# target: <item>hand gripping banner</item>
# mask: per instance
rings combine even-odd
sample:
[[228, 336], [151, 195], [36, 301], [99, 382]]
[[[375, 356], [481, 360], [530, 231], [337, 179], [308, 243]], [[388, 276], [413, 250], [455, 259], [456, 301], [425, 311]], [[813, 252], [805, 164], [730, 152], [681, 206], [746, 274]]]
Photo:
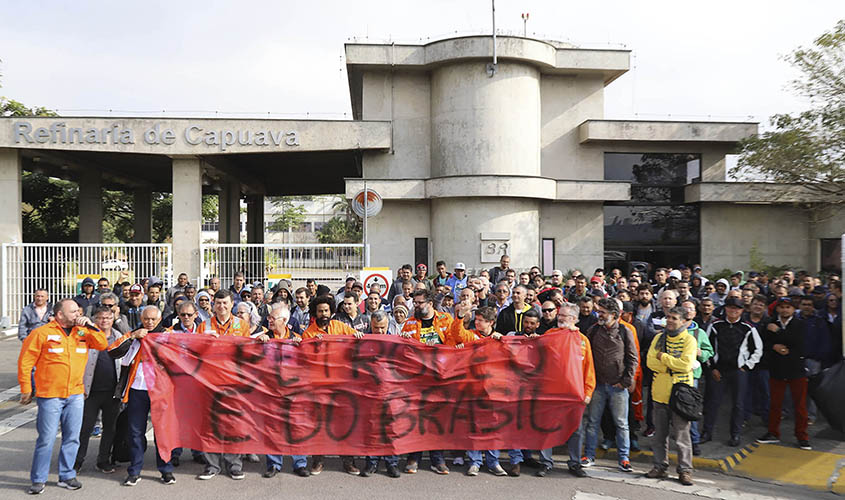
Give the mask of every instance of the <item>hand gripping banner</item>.
[[162, 459], [168, 460], [172, 449], [180, 446], [210, 452], [298, 455], [327, 454], [352, 455], [389, 455], [440, 449], [539, 449], [563, 444], [579, 424], [584, 410], [579, 337], [565, 334], [546, 335], [538, 338], [509, 337], [472, 343], [461, 349], [445, 346], [427, 346], [417, 341], [384, 335], [369, 335], [360, 340], [343, 335], [303, 341], [299, 346], [288, 340], [273, 340], [264, 344], [248, 338], [169, 333], [149, 334], [142, 342], [143, 369], [149, 390], [153, 428]]

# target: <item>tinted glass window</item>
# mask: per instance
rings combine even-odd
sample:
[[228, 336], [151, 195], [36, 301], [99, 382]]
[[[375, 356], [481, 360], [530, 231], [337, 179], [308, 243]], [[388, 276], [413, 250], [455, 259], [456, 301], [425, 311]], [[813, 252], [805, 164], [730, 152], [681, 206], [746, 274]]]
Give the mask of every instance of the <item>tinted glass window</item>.
[[606, 247], [644, 246], [695, 245], [699, 244], [699, 207], [692, 205], [662, 206], [658, 205], [625, 205], [611, 206], [604, 206], [604, 231]]
[[679, 154], [657, 153], [634, 154], [628, 153], [605, 153], [605, 180], [631, 181], [634, 185], [649, 186], [681, 186], [697, 181], [700, 176], [700, 156], [695, 154]]

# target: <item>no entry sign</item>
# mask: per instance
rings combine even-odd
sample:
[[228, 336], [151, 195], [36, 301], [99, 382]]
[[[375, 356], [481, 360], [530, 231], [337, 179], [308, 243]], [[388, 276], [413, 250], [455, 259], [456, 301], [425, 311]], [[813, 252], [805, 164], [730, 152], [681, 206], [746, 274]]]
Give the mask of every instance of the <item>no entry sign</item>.
[[386, 267], [369, 267], [363, 269], [361, 272], [361, 280], [364, 286], [365, 293], [368, 293], [373, 285], [378, 284], [382, 297], [386, 297], [393, 279], [392, 270]]

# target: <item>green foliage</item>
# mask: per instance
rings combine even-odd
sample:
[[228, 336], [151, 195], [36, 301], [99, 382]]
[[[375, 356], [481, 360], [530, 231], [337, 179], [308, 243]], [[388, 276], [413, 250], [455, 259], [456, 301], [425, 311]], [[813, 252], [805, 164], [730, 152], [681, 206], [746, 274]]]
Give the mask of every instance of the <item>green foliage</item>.
[[796, 114], [778, 114], [771, 117], [772, 130], [742, 142], [742, 155], [731, 173], [739, 178], [764, 179], [786, 183], [796, 183], [834, 203], [845, 203], [845, 20], [840, 20], [832, 30], [824, 33], [808, 48], [800, 47], [784, 58], [801, 73], [792, 84], [793, 90], [810, 101], [810, 109]]
[[27, 242], [41, 243], [46, 242], [78, 242], [78, 186], [73, 182], [50, 178], [41, 174], [24, 171], [22, 175], [22, 195], [23, 199], [22, 208], [23, 240]]
[[709, 280], [714, 282], [718, 280], [723, 278], [728, 279], [730, 275], [735, 274], [733, 273], [737, 272], [729, 268], [725, 268], [721, 270], [711, 274], [704, 276]]
[[270, 197], [269, 199], [272, 205], [279, 210], [275, 215], [274, 219], [270, 227], [270, 231], [287, 231], [298, 226], [304, 222], [306, 213], [303, 206], [295, 204], [294, 201], [297, 197], [278, 196], [280, 197]]
[[30, 108], [19, 102], [5, 97], [0, 97], [0, 117], [31, 117], [35, 116], [42, 117], [53, 117], [58, 116], [55, 112], [43, 107]]
[[343, 215], [336, 215], [326, 222], [316, 235], [320, 243], [328, 244], [331, 243], [360, 243], [362, 240], [362, 227], [360, 222], [357, 218], [353, 218]]

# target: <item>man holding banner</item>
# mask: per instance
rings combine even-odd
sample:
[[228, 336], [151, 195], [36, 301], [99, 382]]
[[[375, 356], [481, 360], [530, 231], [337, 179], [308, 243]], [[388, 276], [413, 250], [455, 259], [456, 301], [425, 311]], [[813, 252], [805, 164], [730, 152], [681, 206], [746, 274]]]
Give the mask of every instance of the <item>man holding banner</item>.
[[[228, 335], [250, 337], [250, 325], [232, 314], [233, 304], [236, 296], [229, 290], [219, 290], [214, 294], [213, 316], [199, 325], [198, 334], [209, 334], [215, 337]], [[244, 479], [242, 458], [240, 454], [220, 453], [209, 453], [203, 452], [207, 465], [204, 472], [196, 477], [201, 480], [207, 480], [212, 478], [222, 471], [224, 466], [232, 479], [239, 480]], [[237, 273], [235, 283], [243, 284], [243, 273]], [[238, 274], [242, 281], [238, 282]]]

